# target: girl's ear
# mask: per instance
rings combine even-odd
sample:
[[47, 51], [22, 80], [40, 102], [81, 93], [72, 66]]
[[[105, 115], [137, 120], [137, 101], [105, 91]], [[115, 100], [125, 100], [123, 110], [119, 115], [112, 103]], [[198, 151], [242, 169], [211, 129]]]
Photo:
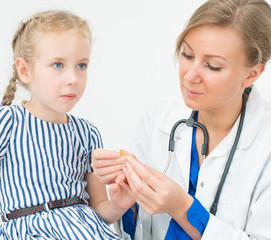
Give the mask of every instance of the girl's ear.
[[28, 63], [22, 58], [20, 57], [16, 59], [15, 63], [17, 70], [18, 75], [21, 81], [26, 84], [30, 84], [31, 80], [30, 82], [30, 67]]
[[258, 64], [250, 68], [249, 74], [243, 83], [242, 86], [246, 88], [247, 87], [251, 86], [258, 78], [264, 70], [265, 68], [265, 64], [259, 63], [261, 64]]

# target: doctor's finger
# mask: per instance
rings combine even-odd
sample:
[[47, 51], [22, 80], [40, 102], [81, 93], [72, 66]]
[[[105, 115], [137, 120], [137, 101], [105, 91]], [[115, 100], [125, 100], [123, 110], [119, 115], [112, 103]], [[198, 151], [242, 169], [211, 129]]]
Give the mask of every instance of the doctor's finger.
[[127, 160], [134, 170], [143, 181], [149, 185], [152, 189], [156, 190], [161, 184], [161, 180], [156, 177], [161, 175], [158, 174], [159, 172], [152, 168], [147, 166], [136, 160], [132, 158], [128, 157]]
[[147, 199], [151, 199], [154, 197], [155, 193], [151, 187], [143, 180], [140, 177], [134, 170], [129, 163], [127, 163], [125, 169], [124, 167], [124, 172], [126, 176], [127, 181], [131, 189], [135, 195], [137, 199], [137, 201], [146, 201], [146, 197]]
[[137, 175], [129, 164], [127, 164], [126, 171], [126, 176], [129, 185], [122, 183], [120, 184], [133, 198], [146, 212], [152, 215], [161, 212], [160, 209], [160, 205], [156, 203], [158, 199], [157, 200], [157, 195], [149, 186], [142, 182], [139, 176], [135, 176], [133, 175]]
[[140, 206], [144, 206], [144, 208], [147, 204], [146, 202], [150, 200], [148, 199], [144, 196], [134, 192], [131, 188], [131, 186], [125, 182], [121, 182], [119, 185], [136, 201]]

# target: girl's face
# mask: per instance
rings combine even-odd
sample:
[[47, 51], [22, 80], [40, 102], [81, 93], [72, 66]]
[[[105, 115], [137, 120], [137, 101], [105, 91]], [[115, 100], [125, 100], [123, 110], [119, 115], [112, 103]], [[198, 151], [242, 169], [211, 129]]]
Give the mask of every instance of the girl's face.
[[33, 114], [47, 121], [62, 122], [66, 112], [70, 111], [79, 100], [83, 94], [86, 85], [87, 75], [87, 68], [89, 63], [90, 47], [89, 41], [78, 32], [74, 30], [68, 30], [70, 31], [58, 33], [38, 33], [36, 40], [36, 54], [33, 66], [32, 66], [29, 74], [30, 76], [30, 81], [29, 86], [31, 93], [31, 99], [27, 106], [31, 112]]
[[195, 110], [201, 110], [205, 111], [221, 109], [225, 109], [225, 107], [229, 107], [233, 104], [241, 104], [241, 96], [244, 90], [244, 84], [250, 73], [250, 68], [246, 66], [246, 56], [243, 51], [242, 42], [240, 38], [234, 29], [227, 27], [220, 27], [207, 25], [196, 28], [190, 31], [184, 39], [179, 64], [179, 75], [182, 94], [185, 102], [187, 106]]

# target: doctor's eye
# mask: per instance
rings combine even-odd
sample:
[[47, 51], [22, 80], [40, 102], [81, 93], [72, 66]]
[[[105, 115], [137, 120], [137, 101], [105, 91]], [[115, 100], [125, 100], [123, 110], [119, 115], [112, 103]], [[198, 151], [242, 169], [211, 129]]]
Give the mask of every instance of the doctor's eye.
[[194, 59], [194, 56], [188, 54], [184, 52], [182, 52], [182, 54], [185, 58], [190, 60]]
[[61, 62], [57, 62], [53, 64], [53, 67], [57, 69], [59, 69], [63, 68], [63, 64]]
[[83, 63], [81, 63], [77, 65], [77, 68], [80, 70], [85, 70], [87, 68], [87, 64]]
[[207, 62], [205, 63], [206, 67], [208, 67], [210, 70], [215, 71], [219, 71], [223, 68], [221, 67], [216, 67], [212, 65]]

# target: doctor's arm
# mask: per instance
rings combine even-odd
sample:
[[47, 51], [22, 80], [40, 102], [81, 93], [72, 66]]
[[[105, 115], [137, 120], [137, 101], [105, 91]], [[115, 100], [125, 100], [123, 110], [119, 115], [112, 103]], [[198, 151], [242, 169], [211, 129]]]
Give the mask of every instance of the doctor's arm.
[[169, 178], [165, 175], [159, 172], [154, 169], [147, 166], [134, 159], [129, 157], [125, 168], [124, 169], [129, 185], [124, 182], [120, 185], [129, 192], [133, 196], [136, 201], [147, 213], [151, 215], [159, 213], [168, 213], [184, 230], [192, 239], [201, 239], [201, 235], [197, 228], [191, 225], [187, 218], [187, 213], [194, 201], [193, 197], [192, 197], [181, 188], [176, 182]]
[[214, 240], [218, 239], [223, 240], [252, 240], [250, 239], [259, 240], [270, 239], [271, 233], [270, 227], [271, 223], [271, 207], [269, 203], [271, 198], [271, 186], [270, 177], [267, 178], [267, 174], [263, 174], [262, 179], [258, 182], [248, 214], [246, 226], [242, 229], [238, 229], [234, 227], [215, 216], [210, 214], [210, 218], [203, 235], [201, 236], [198, 230], [190, 224], [187, 218], [187, 213], [193, 202], [193, 198], [183, 190], [178, 184], [162, 173], [141, 163], [134, 159], [129, 158], [125, 171], [129, 186], [123, 182], [121, 187], [126, 188], [144, 210], [149, 214], [164, 213], [168, 213], [186, 232], [192, 239], [199, 239]]

